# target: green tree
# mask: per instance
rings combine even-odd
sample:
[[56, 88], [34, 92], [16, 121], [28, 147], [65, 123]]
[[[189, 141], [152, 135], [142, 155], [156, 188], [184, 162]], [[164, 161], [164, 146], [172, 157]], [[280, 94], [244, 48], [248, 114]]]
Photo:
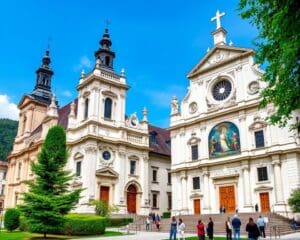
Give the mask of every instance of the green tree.
[[38, 157], [38, 162], [32, 164], [32, 171], [36, 176], [35, 181], [29, 183], [29, 192], [23, 194], [23, 199], [24, 203], [20, 207], [28, 222], [29, 230], [33, 232], [43, 233], [45, 238], [47, 233], [53, 233], [62, 231], [65, 221], [64, 215], [68, 213], [73, 208], [80, 198], [81, 189], [73, 191], [69, 191], [69, 184], [73, 177], [69, 172], [64, 170], [64, 167], [67, 161], [66, 136], [64, 130], [61, 126], [54, 126], [49, 130], [41, 151]]
[[7, 119], [0, 119], [0, 160], [6, 160], [7, 157], [10, 151], [12, 150], [13, 142], [17, 132], [18, 122], [13, 120]]
[[288, 198], [288, 203], [291, 208], [293, 212], [300, 212], [300, 188], [298, 188], [294, 190], [291, 195], [289, 199]]
[[255, 42], [256, 48], [256, 62], [260, 64], [266, 64], [266, 69], [262, 79], [268, 83], [268, 87], [262, 91], [262, 96], [261, 107], [264, 107], [271, 103], [276, 107], [277, 111], [268, 118], [271, 123], [283, 126], [287, 125], [287, 120], [291, 118], [292, 111], [300, 108], [300, 83], [299, 76], [300, 72], [299, 68], [300, 60], [300, 1], [296, 0], [273, 1], [259, 0], [240, 0], [238, 9], [242, 18], [246, 19], [250, 19], [251, 24], [257, 27], [259, 33]]

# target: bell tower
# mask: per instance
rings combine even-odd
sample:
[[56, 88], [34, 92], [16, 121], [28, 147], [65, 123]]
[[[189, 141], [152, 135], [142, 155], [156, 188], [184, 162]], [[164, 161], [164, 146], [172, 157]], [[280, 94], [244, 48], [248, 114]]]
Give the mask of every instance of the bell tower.
[[95, 53], [96, 62], [98, 59], [101, 67], [103, 67], [107, 69], [113, 70], [113, 61], [115, 57], [115, 52], [113, 52], [110, 48], [112, 44], [109, 33], [108, 28], [106, 28], [102, 38], [99, 43], [100, 45], [100, 47]]
[[36, 74], [37, 74], [35, 87], [32, 93], [33, 97], [38, 99], [46, 103], [50, 104], [52, 95], [51, 88], [51, 79], [54, 73], [51, 69], [50, 66], [51, 60], [49, 54], [49, 50], [47, 49], [45, 54], [43, 58], [42, 59], [42, 65], [37, 69]]

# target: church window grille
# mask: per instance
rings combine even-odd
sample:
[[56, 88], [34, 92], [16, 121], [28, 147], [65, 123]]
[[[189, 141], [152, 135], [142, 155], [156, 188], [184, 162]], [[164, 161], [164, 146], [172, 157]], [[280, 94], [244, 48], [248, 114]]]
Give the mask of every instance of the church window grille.
[[157, 171], [158, 170], [154, 169], [152, 171], [152, 180], [153, 182], [157, 182]]
[[198, 158], [198, 145], [193, 145], [191, 146], [192, 160], [197, 160]]
[[158, 206], [157, 197], [158, 197], [156, 193], [153, 193], [152, 196], [152, 206], [153, 208], [157, 208]]
[[77, 161], [76, 164], [76, 176], [81, 176], [81, 170], [82, 162], [81, 161]]
[[112, 100], [110, 98], [106, 98], [105, 100], [104, 113], [104, 118], [109, 119], [111, 119], [112, 111]]
[[268, 176], [267, 167], [259, 167], [261, 168], [257, 168], [258, 177], [258, 181], [266, 181], [268, 180]]
[[232, 85], [231, 85], [230, 81], [224, 79], [218, 82], [213, 86], [212, 93], [214, 99], [218, 101], [222, 101], [226, 99], [230, 94], [232, 89]]
[[200, 189], [200, 177], [193, 177], [193, 189], [196, 190]]
[[85, 121], [88, 117], [88, 113], [89, 103], [89, 99], [87, 98], [85, 100], [84, 117]]
[[253, 134], [255, 134], [255, 144], [256, 148], [264, 147], [265, 146], [264, 139], [264, 134], [263, 130], [259, 130], [261, 131], [257, 131]]
[[130, 174], [132, 175], [136, 174], [136, 161], [131, 160], [130, 163]]

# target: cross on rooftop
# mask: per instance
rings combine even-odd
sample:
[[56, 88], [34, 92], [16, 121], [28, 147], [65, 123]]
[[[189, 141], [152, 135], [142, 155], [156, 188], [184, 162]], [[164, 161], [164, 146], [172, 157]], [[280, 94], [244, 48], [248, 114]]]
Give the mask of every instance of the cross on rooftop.
[[212, 18], [211, 17], [211, 21], [216, 21], [217, 26], [216, 30], [217, 29], [221, 28], [221, 23], [220, 18], [226, 14], [224, 12], [222, 13], [219, 12], [219, 10], [217, 10], [216, 14], [217, 15]]
[[106, 27], [107, 29], [109, 26], [110, 22], [107, 18], [105, 21]]

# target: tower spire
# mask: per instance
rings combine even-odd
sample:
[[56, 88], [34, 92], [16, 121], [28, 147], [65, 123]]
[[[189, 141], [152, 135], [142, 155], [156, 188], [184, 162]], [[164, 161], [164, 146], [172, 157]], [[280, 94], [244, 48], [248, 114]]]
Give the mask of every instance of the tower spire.
[[113, 69], [113, 59], [115, 58], [115, 54], [111, 49], [112, 43], [110, 37], [108, 28], [105, 28], [105, 30], [101, 40], [99, 41], [100, 47], [95, 53], [96, 63], [98, 60], [98, 64], [100, 61], [100, 67], [108, 68], [109, 69]]
[[47, 103], [51, 103], [52, 94], [51, 89], [51, 79], [54, 73], [50, 67], [51, 60], [50, 57], [50, 52], [48, 48], [45, 52], [45, 54], [42, 59], [42, 63], [40, 67], [38, 68], [36, 72], [37, 76], [36, 78], [36, 82], [32, 96], [42, 101]]

